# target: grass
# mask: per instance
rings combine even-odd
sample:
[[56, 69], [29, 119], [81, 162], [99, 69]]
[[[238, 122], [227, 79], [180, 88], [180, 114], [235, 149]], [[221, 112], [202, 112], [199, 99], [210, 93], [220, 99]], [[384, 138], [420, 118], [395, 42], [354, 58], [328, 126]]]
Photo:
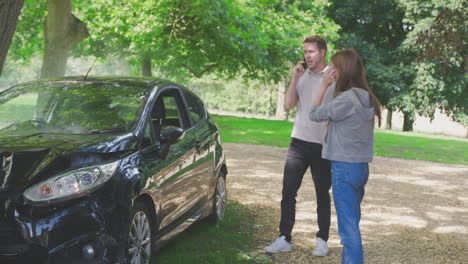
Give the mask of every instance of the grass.
[[[374, 154], [378, 156], [412, 159], [429, 161], [452, 164], [468, 165], [468, 140], [464, 139], [460, 139], [406, 132], [398, 132], [376, 129], [374, 137]], [[289, 143], [293, 123], [288, 121], [265, 120], [261, 119], [247, 118], [227, 116], [213, 115], [220, 129], [223, 142], [246, 143], [282, 147], [287, 147]]]
[[375, 134], [374, 145], [374, 149], [375, 155], [382, 156], [421, 160], [451, 164], [468, 165], [468, 140], [460, 139], [454, 139], [409, 133], [393, 132], [382, 130], [377, 130]]
[[180, 234], [172, 240], [156, 254], [156, 258], [152, 260], [152, 264], [197, 264], [195, 263], [212, 264], [270, 264], [271, 260], [267, 255], [255, 253], [255, 248], [254, 227], [252, 214], [247, 207], [236, 202], [228, 200], [226, 218], [217, 224], [211, 224], [204, 221], [196, 223]]
[[245, 143], [271, 146], [286, 147], [288, 146], [293, 125], [291, 122], [286, 121], [268, 120], [249, 118], [226, 116], [212, 115], [219, 127], [223, 142], [238, 143]]

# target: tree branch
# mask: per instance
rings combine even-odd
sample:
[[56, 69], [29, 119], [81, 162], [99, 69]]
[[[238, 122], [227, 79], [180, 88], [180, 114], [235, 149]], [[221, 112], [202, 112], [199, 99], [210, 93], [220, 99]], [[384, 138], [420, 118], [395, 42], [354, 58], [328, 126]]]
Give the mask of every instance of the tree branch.
[[202, 71], [198, 72], [198, 73], [194, 70], [188, 65], [186, 64], [182, 64], [183, 67], [189, 70], [189, 72], [193, 74], [195, 77], [200, 78], [201, 76], [215, 67], [219, 65], [218, 63], [214, 63], [214, 64], [209, 65], [205, 67]]

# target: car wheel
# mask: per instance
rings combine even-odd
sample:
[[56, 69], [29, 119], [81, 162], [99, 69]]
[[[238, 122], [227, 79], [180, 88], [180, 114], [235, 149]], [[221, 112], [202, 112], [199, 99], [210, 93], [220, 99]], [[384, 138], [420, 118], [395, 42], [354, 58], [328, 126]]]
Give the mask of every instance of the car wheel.
[[148, 210], [144, 204], [136, 202], [134, 206], [132, 211], [130, 225], [128, 233], [128, 249], [129, 259], [131, 264], [149, 264], [151, 260], [152, 240], [152, 233], [151, 216]]
[[211, 222], [215, 222], [223, 220], [225, 215], [227, 198], [227, 191], [226, 184], [225, 175], [221, 174], [218, 178], [214, 195], [212, 212], [211, 213], [210, 218], [209, 218]]

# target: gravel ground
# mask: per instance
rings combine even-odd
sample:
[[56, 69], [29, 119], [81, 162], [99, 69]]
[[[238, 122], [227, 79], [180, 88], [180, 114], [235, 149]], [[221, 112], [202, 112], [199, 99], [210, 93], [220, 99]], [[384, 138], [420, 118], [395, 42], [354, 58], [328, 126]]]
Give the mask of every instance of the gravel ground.
[[[468, 166], [461, 166], [419, 161], [380, 157], [375, 157], [374, 162], [370, 164], [370, 176], [362, 206], [361, 230], [364, 246], [365, 262], [372, 264], [418, 264], [434, 263], [447, 264], [468, 264]], [[228, 181], [229, 198], [247, 206], [255, 212], [258, 253], [263, 253], [262, 248], [272, 242], [278, 236], [278, 231], [283, 169], [287, 148], [282, 148], [229, 143], [224, 144], [229, 174]], [[314, 257], [312, 253], [317, 229], [315, 208], [316, 208], [314, 188], [310, 172], [307, 172], [297, 198], [296, 224], [293, 231], [293, 252], [271, 255], [273, 263], [295, 264], [316, 263], [340, 263], [341, 247], [337, 230], [336, 215], [333, 206], [329, 244], [331, 254], [326, 257]]]

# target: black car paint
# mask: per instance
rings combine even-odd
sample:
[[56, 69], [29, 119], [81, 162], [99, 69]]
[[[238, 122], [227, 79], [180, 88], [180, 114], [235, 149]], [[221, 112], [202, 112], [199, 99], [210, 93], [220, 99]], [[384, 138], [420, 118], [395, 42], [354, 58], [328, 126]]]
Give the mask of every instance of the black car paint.
[[[192, 218], [201, 218], [208, 215], [211, 210], [214, 188], [218, 176], [227, 172], [218, 131], [214, 121], [207, 115], [198, 125], [185, 129], [185, 138], [171, 146], [170, 155], [164, 160], [157, 151], [144, 152], [142, 148], [142, 139], [150, 108], [160, 93], [169, 88], [185, 93], [185, 89], [165, 81], [151, 81], [144, 79], [126, 78], [125, 82], [144, 85], [151, 89], [132, 131], [124, 133], [109, 133], [82, 135], [48, 134], [37, 134], [22, 136], [0, 136], [0, 152], [9, 154], [13, 153], [14, 159], [22, 159], [22, 166], [14, 167], [7, 188], [0, 189], [1, 212], [2, 225], [8, 226], [16, 235], [8, 240], [0, 242], [0, 261], [20, 261], [25, 248], [34, 249], [34, 262], [41, 263], [37, 256], [43, 256], [48, 263], [127, 263], [125, 248], [128, 232], [122, 230], [130, 221], [130, 212], [133, 204], [137, 200], [146, 204], [151, 210], [157, 236], [161, 241], [177, 232]], [[25, 201], [21, 194], [29, 187], [53, 175], [92, 164], [114, 161], [121, 160], [116, 174], [98, 190], [79, 198], [54, 204], [32, 204]], [[92, 244], [96, 250], [96, 257], [92, 260], [83, 259], [81, 249], [84, 244]], [[86, 81], [103, 82], [122, 82], [122, 79], [89, 79]], [[64, 81], [80, 82], [79, 78], [70, 78]], [[25, 243], [29, 246], [21, 247]]]

